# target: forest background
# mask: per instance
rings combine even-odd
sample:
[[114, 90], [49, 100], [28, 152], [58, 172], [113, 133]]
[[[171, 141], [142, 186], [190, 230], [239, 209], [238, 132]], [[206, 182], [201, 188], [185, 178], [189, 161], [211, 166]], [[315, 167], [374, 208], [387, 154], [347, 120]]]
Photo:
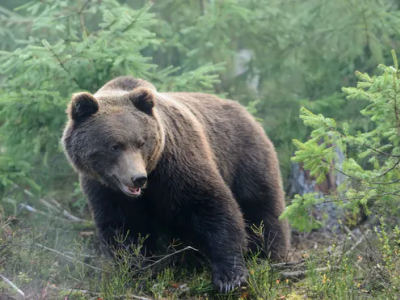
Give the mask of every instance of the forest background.
[[[0, 262], [0, 273], [5, 278], [0, 286], [0, 295], [19, 298], [23, 292], [29, 298], [102, 297], [143, 295], [152, 298], [226, 297], [255, 299], [321, 297], [396, 297], [399, 289], [398, 231], [396, 227], [398, 220], [399, 189], [398, 136], [393, 128], [399, 126], [396, 103], [398, 66], [393, 49], [398, 51], [400, 42], [400, 0], [268, 0], [158, 0], [152, 1], [130, 0], [1, 0], [0, 5]], [[300, 253], [292, 254], [296, 269], [286, 270], [256, 258], [249, 259], [249, 268], [254, 271], [248, 289], [225, 296], [214, 295], [206, 272], [188, 275], [167, 266], [155, 280], [151, 275], [140, 273], [140, 279], [152, 282], [144, 288], [131, 284], [123, 263], [117, 270], [97, 274], [95, 269], [112, 268], [107, 261], [94, 258], [97, 246], [86, 202], [80, 190], [77, 177], [62, 152], [60, 139], [66, 119], [65, 109], [72, 93], [85, 90], [93, 93], [106, 82], [119, 75], [131, 75], [149, 80], [161, 91], [202, 91], [239, 101], [257, 118], [276, 147], [289, 207], [284, 216], [290, 219], [294, 232], [294, 245], [303, 245]], [[340, 230], [317, 236], [329, 216], [317, 213], [316, 221], [311, 218], [315, 206], [331, 201], [346, 211], [333, 216]], [[329, 175], [339, 179], [338, 174], [347, 177], [322, 192], [318, 184], [329, 181]], [[311, 190], [298, 190], [299, 177], [307, 177]], [[362, 265], [356, 247], [369, 251]], [[370, 83], [369, 91], [361, 92], [366, 86], [355, 87], [358, 80]], [[335, 165], [339, 159], [332, 149], [344, 156], [339, 167]], [[337, 257], [339, 270], [331, 267]], [[393, 69], [394, 81], [386, 82]], [[388, 93], [380, 94], [382, 87], [387, 87]], [[305, 247], [302, 239], [312, 239]], [[317, 235], [301, 234], [313, 230]], [[355, 244], [346, 243], [349, 235]]]

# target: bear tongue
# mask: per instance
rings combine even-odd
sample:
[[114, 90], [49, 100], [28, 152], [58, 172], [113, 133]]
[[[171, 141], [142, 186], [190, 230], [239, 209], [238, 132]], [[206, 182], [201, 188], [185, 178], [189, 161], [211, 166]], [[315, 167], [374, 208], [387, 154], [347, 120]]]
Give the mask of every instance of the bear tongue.
[[127, 188], [134, 194], [139, 194], [141, 189], [139, 188]]

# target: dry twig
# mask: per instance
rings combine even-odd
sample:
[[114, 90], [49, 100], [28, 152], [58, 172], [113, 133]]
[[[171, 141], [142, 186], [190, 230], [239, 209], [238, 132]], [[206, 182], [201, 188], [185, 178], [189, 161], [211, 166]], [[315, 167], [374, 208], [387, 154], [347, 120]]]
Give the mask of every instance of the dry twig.
[[[71, 214], [61, 207], [61, 205], [58, 206], [60, 207], [56, 207], [44, 199], [40, 199], [41, 204], [42, 203], [49, 208], [61, 213], [68, 219], [73, 222], [79, 222], [84, 223], [82, 222], [87, 222], [86, 220], [79, 218]], [[54, 199], [52, 199], [53, 203], [56, 202]]]
[[4, 276], [0, 274], [0, 278], [15, 290], [19, 295], [25, 299], [25, 297], [26, 297], [24, 292], [19, 289], [13, 282]]
[[35, 244], [35, 245], [46, 250], [53, 252], [66, 258], [71, 261], [79, 263], [84, 265], [97, 271], [103, 271], [102, 269], [88, 264], [79, 260], [75, 259], [75, 258], [65, 254], [57, 250], [50, 248], [38, 243]]
[[347, 255], [351, 253], [351, 252], [355, 250], [355, 248], [363, 242], [365, 238], [369, 235], [370, 231], [371, 230], [367, 230], [365, 234], [361, 236], [361, 237], [349, 250], [345, 252], [345, 255]]
[[156, 261], [151, 264], [148, 265], [140, 270], [141, 271], [150, 268], [159, 263], [167, 258], [177, 254], [183, 252], [187, 250], [191, 250], [198, 251], [198, 250], [190, 246], [188, 246], [183, 249], [178, 250], [173, 253], [163, 256], [163, 257]]
[[[14, 205], [18, 205], [17, 204], [22, 208], [32, 213], [35, 213], [48, 217], [50, 216], [46, 213], [40, 210], [39, 210], [32, 206], [27, 204], [22, 203], [18, 203], [16, 200], [8, 198], [4, 198], [3, 200]], [[55, 216], [51, 216], [51, 218], [55, 219], [55, 220], [67, 222], [71, 222], [71, 220], [68, 220], [68, 219]]]
[[293, 261], [278, 263], [272, 264], [269, 266], [277, 268], [282, 268], [294, 266], [299, 265], [305, 263], [305, 261], [306, 260], [302, 259], [297, 261]]
[[344, 228], [346, 232], [350, 235], [353, 240], [354, 241], [358, 240], [357, 239], [353, 232], [345, 225]]
[[[309, 270], [301, 270], [297, 271], [289, 272], [284, 272], [280, 273], [280, 278], [285, 279], [300, 279], [306, 276], [309, 272]], [[322, 268], [318, 268], [314, 270], [318, 272], [322, 272], [332, 269], [329, 267], [324, 267]]]
[[[50, 199], [50, 200], [53, 204], [50, 203], [44, 199], [39, 199], [42, 204], [44, 205], [48, 208], [56, 212], [61, 213], [69, 220], [73, 222], [89, 222], [85, 220], [77, 217], [68, 212], [54, 199]], [[36, 212], [42, 214], [47, 215], [47, 214], [36, 209], [31, 206], [25, 204], [21, 204], [21, 206], [32, 212]], [[35, 199], [35, 195], [28, 190], [25, 189], [15, 184], [13, 186], [16, 188], [20, 189], [28, 196]]]

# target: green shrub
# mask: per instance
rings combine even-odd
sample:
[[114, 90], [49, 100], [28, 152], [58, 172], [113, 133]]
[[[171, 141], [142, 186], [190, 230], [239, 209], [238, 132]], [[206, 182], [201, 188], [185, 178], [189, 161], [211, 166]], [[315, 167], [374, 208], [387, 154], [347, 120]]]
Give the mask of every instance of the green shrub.
[[[397, 215], [399, 211], [400, 181], [400, 115], [399, 111], [400, 83], [400, 72], [396, 56], [393, 50], [393, 66], [380, 65], [379, 68], [383, 74], [371, 77], [366, 73], [355, 72], [359, 80], [357, 87], [343, 88], [344, 92], [349, 100], [360, 99], [366, 102], [365, 108], [361, 112], [362, 116], [374, 124], [373, 128], [364, 132], [359, 131], [354, 134], [350, 132], [348, 122], [337, 123], [333, 118], [327, 118], [320, 114], [316, 115], [304, 108], [301, 109], [301, 117], [305, 124], [313, 129], [310, 140], [303, 143], [298, 140], [294, 140], [297, 150], [293, 160], [304, 164], [305, 169], [310, 170], [310, 174], [315, 177], [317, 182], [323, 182], [327, 173], [341, 173], [346, 179], [338, 188], [338, 192], [334, 191], [324, 197], [316, 197], [315, 194], [297, 195], [290, 206], [289, 205], [281, 218], [288, 217], [293, 226], [301, 230], [309, 230], [321, 225], [310, 219], [311, 212], [315, 206], [328, 201], [334, 201], [339, 205], [356, 213], [363, 209], [367, 215], [373, 213], [378, 215], [385, 214]], [[338, 165], [336, 146], [345, 153], [345, 159], [342, 164]]]
[[0, 161], [0, 186], [9, 186], [15, 182], [34, 189], [40, 193], [55, 191], [61, 194], [66, 186], [72, 191], [72, 185], [76, 180], [61, 150], [59, 141], [66, 118], [64, 111], [72, 93], [85, 90], [93, 93], [106, 82], [119, 75], [130, 75], [150, 80], [161, 90], [180, 90], [185, 89], [195, 91], [210, 89], [217, 79], [213, 73], [216, 69], [210, 64], [182, 73], [177, 73], [178, 69], [171, 66], [161, 69], [151, 63], [151, 58], [143, 56], [142, 51], [149, 46], [163, 47], [161, 40], [149, 29], [159, 22], [149, 10], [151, 6], [147, 5], [136, 11], [114, 0], [96, 1], [85, 1], [78, 5], [73, 0], [57, 0], [52, 2], [40, 1], [32, 1], [18, 9], [28, 11], [31, 18], [31, 30], [22, 47], [9, 52], [5, 51], [0, 52], [0, 71], [4, 79], [0, 87], [0, 139], [2, 155]]

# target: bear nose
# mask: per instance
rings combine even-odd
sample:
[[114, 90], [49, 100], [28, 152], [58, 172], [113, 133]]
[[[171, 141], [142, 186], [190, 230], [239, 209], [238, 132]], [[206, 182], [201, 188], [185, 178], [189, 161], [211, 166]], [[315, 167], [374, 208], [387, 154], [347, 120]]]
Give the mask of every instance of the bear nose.
[[140, 188], [144, 186], [146, 184], [147, 180], [147, 176], [145, 175], [137, 175], [139, 176], [135, 176], [131, 178], [132, 182], [133, 183], [135, 187], [139, 187]]

